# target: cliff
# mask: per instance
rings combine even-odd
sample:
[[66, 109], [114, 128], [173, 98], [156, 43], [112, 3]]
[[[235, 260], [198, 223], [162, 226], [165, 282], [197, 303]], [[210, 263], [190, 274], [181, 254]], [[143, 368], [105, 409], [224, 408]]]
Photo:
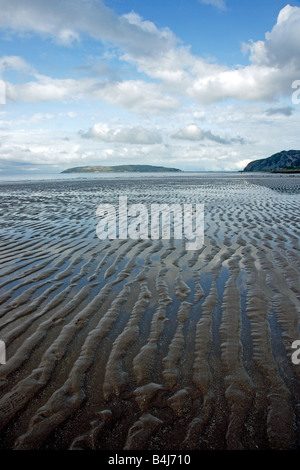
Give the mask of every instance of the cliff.
[[248, 172], [260, 172], [295, 171], [299, 171], [300, 163], [300, 150], [290, 150], [288, 151], [282, 151], [264, 159], [258, 160], [253, 161], [248, 164], [243, 171]]

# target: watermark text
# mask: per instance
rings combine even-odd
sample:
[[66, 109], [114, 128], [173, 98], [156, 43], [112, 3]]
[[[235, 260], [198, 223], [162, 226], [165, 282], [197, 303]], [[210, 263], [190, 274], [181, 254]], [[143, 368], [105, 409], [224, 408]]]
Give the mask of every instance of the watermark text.
[[292, 363], [296, 365], [299, 365], [300, 363], [300, 340], [295, 340], [292, 344], [292, 349], [296, 349], [295, 350], [292, 355]]
[[5, 105], [6, 103], [6, 86], [4, 81], [0, 79], [0, 105]]
[[300, 104], [300, 80], [296, 80], [292, 83], [291, 87], [296, 90], [292, 95], [292, 101], [294, 105]]
[[6, 346], [4, 342], [5, 341], [0, 340], [0, 364], [6, 364]]
[[96, 211], [96, 216], [100, 218], [96, 230], [98, 238], [102, 240], [107, 239], [149, 239], [186, 239], [186, 250], [197, 250], [201, 249], [204, 243], [204, 204], [186, 204], [150, 204], [150, 212], [146, 205], [141, 203], [128, 205], [126, 196], [119, 196], [118, 211], [113, 204], [101, 204]]

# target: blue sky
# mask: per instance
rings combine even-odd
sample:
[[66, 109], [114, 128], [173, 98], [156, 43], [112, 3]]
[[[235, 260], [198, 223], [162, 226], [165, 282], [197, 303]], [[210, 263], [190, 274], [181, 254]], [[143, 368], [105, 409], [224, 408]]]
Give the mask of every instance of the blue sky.
[[0, 0], [0, 80], [5, 94], [0, 100], [0, 174], [19, 173], [59, 172], [68, 167], [92, 164], [107, 165], [144, 163], [176, 167], [187, 170], [240, 170], [251, 160], [269, 156], [277, 151], [299, 148], [299, 104], [292, 100], [292, 83], [300, 78], [300, 2], [228, 0], [64, 0]]

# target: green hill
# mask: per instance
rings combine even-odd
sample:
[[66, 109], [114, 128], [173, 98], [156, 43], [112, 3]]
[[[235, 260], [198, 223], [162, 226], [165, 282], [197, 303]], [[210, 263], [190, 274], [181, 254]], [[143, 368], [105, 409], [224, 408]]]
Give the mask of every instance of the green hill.
[[62, 173], [103, 173], [124, 172], [181, 172], [182, 170], [174, 168], [169, 168], [161, 166], [145, 165], [118, 165], [116, 166], [92, 166], [76, 167], [64, 170]]

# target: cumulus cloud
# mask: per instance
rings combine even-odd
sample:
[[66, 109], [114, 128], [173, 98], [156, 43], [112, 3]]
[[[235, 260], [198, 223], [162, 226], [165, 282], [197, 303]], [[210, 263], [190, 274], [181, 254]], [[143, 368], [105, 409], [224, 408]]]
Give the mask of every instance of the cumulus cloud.
[[220, 144], [241, 143], [242, 145], [245, 141], [241, 138], [223, 138], [217, 135], [213, 134], [210, 130], [206, 131], [201, 129], [195, 124], [191, 124], [181, 129], [176, 133], [172, 135], [172, 139], [177, 139], [193, 141], [201, 141], [206, 139]]
[[80, 135], [85, 138], [94, 139], [105, 142], [114, 143], [121, 143], [136, 144], [151, 145], [161, 143], [162, 139], [159, 131], [146, 129], [141, 126], [131, 127], [124, 128], [112, 129], [105, 123], [95, 123], [87, 132], [80, 132]]
[[19, 71], [30, 74], [34, 72], [34, 69], [22, 58], [18, 56], [4, 56], [0, 57], [0, 74], [6, 71], [15, 70], [15, 71]]
[[255, 101], [270, 101], [283, 95], [287, 97], [291, 92], [291, 82], [300, 76], [300, 8], [288, 5], [280, 11], [276, 23], [271, 32], [267, 32], [264, 41], [251, 42], [243, 45], [244, 52], [249, 53], [250, 64], [246, 66], [229, 67], [208, 61], [198, 56], [193, 55], [188, 47], [177, 44], [173, 44], [169, 49], [163, 49], [154, 56], [138, 56], [129, 51], [125, 52], [121, 58], [136, 65], [139, 71], [145, 73], [152, 78], [160, 80], [165, 89], [177, 94], [186, 96], [201, 103], [206, 104], [232, 99], [248, 102]]
[[80, 98], [84, 97], [88, 91], [93, 86], [94, 82], [88, 79], [81, 80], [67, 79], [53, 79], [50, 77], [40, 75], [36, 75], [36, 80], [27, 82], [23, 84], [18, 84], [6, 83], [6, 92], [8, 101], [17, 102], [41, 102], [54, 101], [65, 102], [75, 98], [75, 97]]
[[180, 105], [180, 101], [171, 95], [163, 92], [160, 86], [154, 83], [145, 82], [141, 80], [129, 80], [125, 81], [107, 83], [104, 87], [97, 92], [95, 92], [95, 96], [104, 99], [110, 103], [122, 106], [137, 113], [147, 113], [152, 114], [176, 111]]
[[33, 0], [0, 0], [0, 28], [17, 32], [33, 32], [45, 37], [51, 37], [57, 42], [64, 45], [70, 45], [74, 42], [79, 41], [83, 35], [87, 35], [95, 39], [125, 47], [136, 54], [145, 54], [150, 55], [157, 50], [169, 49], [176, 39], [172, 32], [167, 28], [159, 30], [152, 22], [143, 22], [137, 14], [118, 16], [100, 0], [71, 0], [67, 1], [55, 0], [44, 2]]
[[300, 8], [286, 5], [279, 13], [276, 23], [271, 32], [267, 32], [265, 36], [266, 40], [249, 43], [247, 47], [250, 52], [250, 58], [252, 63], [264, 66], [275, 67], [282, 67], [288, 65], [300, 67]]
[[66, 102], [83, 99], [104, 100], [109, 103], [123, 107], [137, 113], [157, 114], [174, 111], [178, 108], [180, 103], [178, 99], [172, 96], [162, 92], [161, 87], [154, 83], [150, 83], [139, 80], [117, 81], [99, 81], [95, 78], [73, 79], [57, 79], [38, 74], [35, 74], [35, 80], [21, 84], [6, 83], [6, 95], [8, 101], [17, 102]]
[[[282, 9], [272, 30], [266, 33], [264, 40], [244, 44], [244, 51], [249, 53], [250, 64], [246, 66], [229, 67], [208, 61], [192, 54], [189, 47], [182, 45], [169, 28], [158, 28], [153, 22], [144, 20], [134, 12], [119, 17], [100, 0], [78, 0], [43, 2], [35, 0], [0, 0], [1, 13], [0, 20], [0, 28], [12, 30], [16, 32], [33, 32], [42, 36], [51, 37], [62, 44], [67, 45], [83, 39], [85, 35], [108, 44], [118, 47], [118, 59], [133, 64], [139, 72], [157, 81], [151, 83], [143, 80], [89, 82], [80, 80], [57, 80], [37, 75], [34, 81], [18, 87], [11, 84], [8, 89], [9, 96], [13, 101], [22, 100], [23, 93], [28, 101], [49, 100], [68, 100], [70, 96], [76, 94], [78, 98], [88, 96], [122, 106], [135, 112], [168, 112], [179, 107], [179, 98], [187, 97], [200, 103], [207, 104], [232, 99], [243, 101], [270, 101], [281, 96], [291, 94], [291, 82], [300, 76], [300, 8], [288, 5]], [[225, 4], [219, 0], [204, 0], [219, 7]]]
[[[162, 142], [154, 145], [144, 144], [106, 142], [95, 138], [84, 139], [77, 131], [84, 125], [75, 122], [69, 130], [62, 125], [65, 119], [59, 120], [59, 114], [46, 114], [46, 119], [57, 125], [46, 128], [33, 122], [43, 117], [34, 113], [20, 116], [19, 120], [9, 112], [0, 114], [0, 127], [10, 119], [9, 128], [2, 132], [0, 152], [0, 170], [10, 171], [5, 162], [13, 169], [18, 162], [26, 163], [26, 168], [39, 168], [41, 173], [47, 169], [41, 165], [48, 165], [52, 172], [70, 167], [88, 165], [110, 165], [124, 163], [130, 164], [147, 162], [153, 164], [175, 167], [188, 170], [230, 170], [243, 169], [250, 160], [264, 158], [271, 155], [280, 149], [289, 148], [297, 148], [298, 143], [299, 117], [296, 112], [288, 119], [288, 125], [284, 127], [283, 119], [272, 119], [272, 125], [265, 115], [265, 106], [261, 104], [243, 105], [245, 104], [213, 106], [205, 110], [205, 126], [198, 123], [200, 129], [227, 140], [238, 140], [239, 135], [245, 137], [244, 145], [224, 145], [209, 139], [198, 140], [178, 139], [171, 138], [171, 134], [175, 134], [174, 125], [169, 116], [161, 116], [157, 118], [139, 117], [136, 125], [150, 131], [156, 131], [162, 136]], [[129, 129], [135, 126], [126, 121], [120, 116], [117, 121], [107, 122], [109, 129], [108, 134], [119, 129]], [[194, 105], [175, 117], [187, 123], [192, 123], [189, 119], [195, 109]], [[178, 132], [188, 126], [177, 121], [176, 128]], [[25, 119], [28, 125], [23, 124]], [[88, 128], [83, 129], [88, 132]]]

